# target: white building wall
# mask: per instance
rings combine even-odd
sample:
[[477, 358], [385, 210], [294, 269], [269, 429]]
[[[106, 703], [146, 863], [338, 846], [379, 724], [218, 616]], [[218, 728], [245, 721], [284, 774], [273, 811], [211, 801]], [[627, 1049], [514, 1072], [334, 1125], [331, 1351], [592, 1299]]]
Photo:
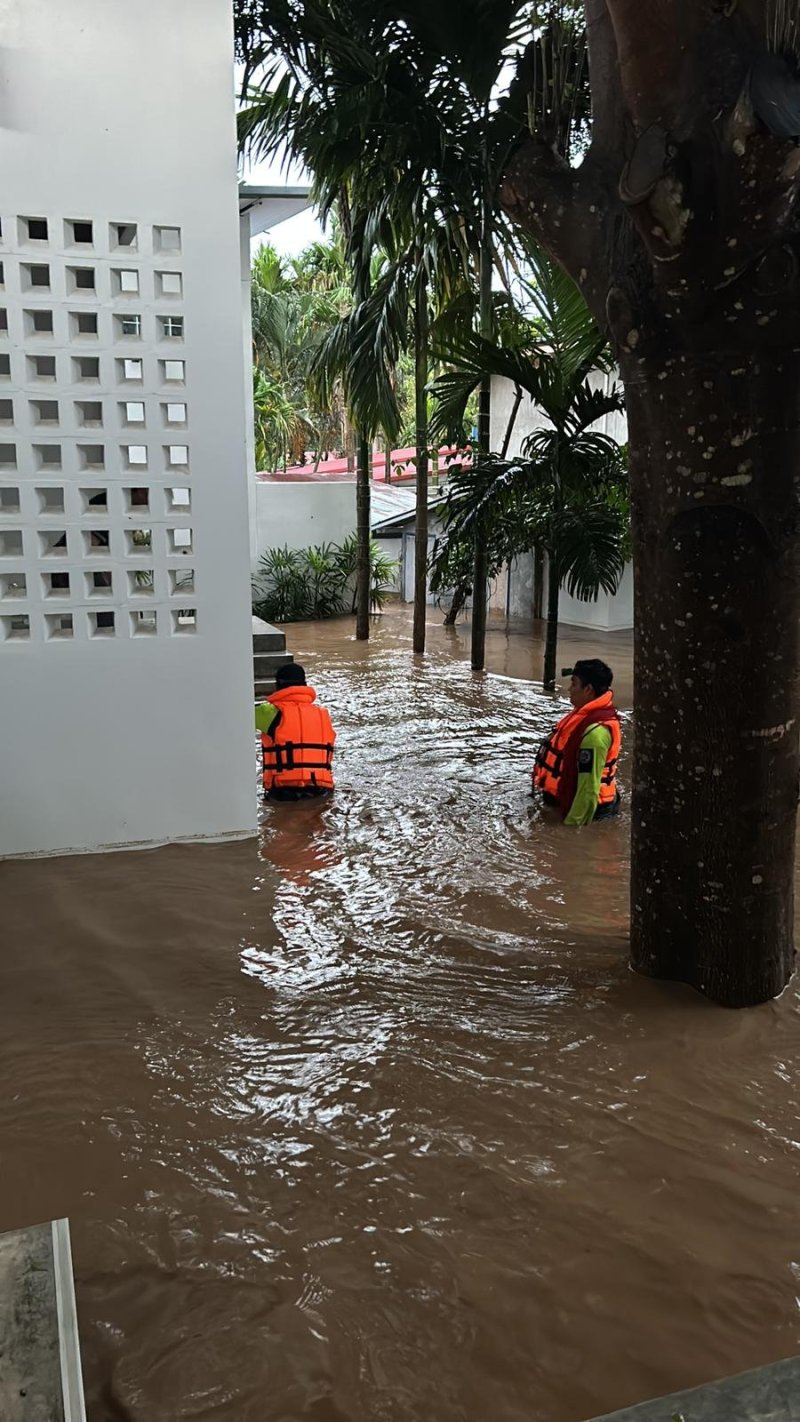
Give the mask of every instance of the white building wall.
[[295, 549], [326, 543], [340, 543], [356, 530], [356, 494], [354, 481], [325, 481], [273, 482], [255, 481], [255, 553], [253, 563], [254, 572], [263, 553], [269, 549], [287, 547]]
[[[602, 592], [596, 601], [585, 602], [571, 597], [563, 588], [560, 603], [560, 622], [602, 631], [624, 630], [633, 627], [633, 569], [628, 565], [617, 593], [612, 598]], [[530, 617], [532, 613], [533, 589], [533, 557], [529, 555], [515, 561], [511, 571], [511, 582], [508, 609], [512, 616]], [[492, 449], [499, 450], [503, 443], [514, 401], [514, 386], [509, 380], [495, 378], [492, 383], [491, 428]], [[549, 422], [525, 394], [513, 427], [508, 449], [509, 458], [519, 454], [526, 437]], [[622, 444], [627, 441], [627, 424], [625, 413], [614, 413], [603, 417], [597, 427]], [[614, 377], [598, 374], [591, 377], [592, 385], [606, 383]]]
[[[0, 854], [51, 852], [249, 833], [255, 829], [244, 379], [232, 65], [232, 21], [229, 0], [68, 0], [6, 0], [0, 21], [4, 58], [0, 118], [0, 250], [4, 284], [0, 297], [0, 546], [0, 713], [2, 717]], [[47, 220], [47, 241], [29, 227], [26, 218]], [[121, 323], [136, 314], [142, 319], [139, 336]]]

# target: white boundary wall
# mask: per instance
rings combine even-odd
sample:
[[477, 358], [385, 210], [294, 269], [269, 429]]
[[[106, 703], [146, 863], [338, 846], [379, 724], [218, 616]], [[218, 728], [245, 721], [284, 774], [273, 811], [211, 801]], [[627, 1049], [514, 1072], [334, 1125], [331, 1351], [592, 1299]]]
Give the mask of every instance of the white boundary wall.
[[257, 569], [259, 560], [266, 550], [287, 546], [292, 550], [325, 543], [340, 543], [355, 531], [356, 498], [354, 480], [271, 482], [255, 480], [255, 546], [253, 554], [253, 572]]
[[1, 310], [0, 325], [0, 775], [0, 854], [51, 852], [252, 833], [255, 829], [244, 374], [230, 0], [67, 0], [6, 0], [0, 13]]

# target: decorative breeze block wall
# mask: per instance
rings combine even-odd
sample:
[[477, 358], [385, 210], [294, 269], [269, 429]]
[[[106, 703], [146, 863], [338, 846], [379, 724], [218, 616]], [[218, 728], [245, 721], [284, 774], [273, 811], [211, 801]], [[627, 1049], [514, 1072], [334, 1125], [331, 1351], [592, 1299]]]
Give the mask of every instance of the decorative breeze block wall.
[[180, 226], [143, 224], [110, 214], [52, 216], [0, 214], [0, 658], [11, 644], [93, 639], [186, 637], [201, 628], [193, 510], [191, 399], [191, 335], [184, 315], [183, 235]]

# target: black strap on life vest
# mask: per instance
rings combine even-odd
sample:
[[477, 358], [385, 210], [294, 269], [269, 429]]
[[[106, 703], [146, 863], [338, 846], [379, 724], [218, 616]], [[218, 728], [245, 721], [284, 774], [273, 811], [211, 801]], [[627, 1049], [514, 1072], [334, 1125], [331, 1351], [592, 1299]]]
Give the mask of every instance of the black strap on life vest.
[[601, 778], [601, 784], [608, 785], [613, 784], [616, 777], [616, 770], [618, 761], [618, 757], [614, 757], [606, 762]]
[[[264, 759], [265, 769], [279, 773], [298, 769], [302, 770], [331, 769], [334, 746], [330, 743], [295, 743], [287, 741], [264, 748]], [[324, 752], [325, 759], [310, 759], [305, 754], [310, 751]], [[270, 755], [276, 759], [274, 765], [268, 762]]]

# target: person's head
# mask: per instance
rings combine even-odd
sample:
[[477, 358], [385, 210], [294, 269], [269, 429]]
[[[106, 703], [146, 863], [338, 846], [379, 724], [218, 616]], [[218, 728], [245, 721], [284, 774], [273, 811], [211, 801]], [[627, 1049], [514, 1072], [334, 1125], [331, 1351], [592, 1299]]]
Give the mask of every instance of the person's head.
[[579, 709], [602, 696], [609, 690], [613, 681], [613, 673], [609, 666], [599, 659], [584, 659], [575, 663], [570, 684], [569, 697], [574, 708]]
[[295, 663], [288, 663], [278, 668], [275, 679], [277, 691], [290, 686], [306, 686], [306, 675], [303, 667]]

